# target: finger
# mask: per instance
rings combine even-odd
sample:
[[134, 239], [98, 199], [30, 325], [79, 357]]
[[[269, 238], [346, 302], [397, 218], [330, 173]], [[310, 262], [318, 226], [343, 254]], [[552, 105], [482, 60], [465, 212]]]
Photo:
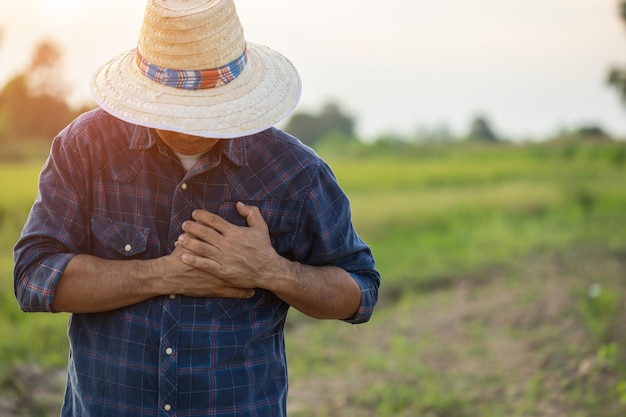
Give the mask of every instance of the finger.
[[263, 218], [258, 207], [253, 206], [249, 206], [239, 201], [236, 206], [238, 211], [241, 216], [245, 218], [248, 225], [253, 228], [259, 228], [267, 230], [268, 228], [267, 224]]
[[182, 228], [190, 237], [194, 237], [208, 243], [215, 244], [224, 236], [220, 232], [213, 228], [202, 223], [191, 221], [184, 222]]
[[202, 256], [192, 253], [186, 253], [181, 256], [181, 261], [185, 264], [209, 273], [214, 275], [215, 271], [219, 271], [220, 265], [216, 260]]
[[235, 226], [221, 217], [213, 213], [203, 210], [195, 210], [192, 214], [192, 218], [198, 222], [210, 227], [220, 233], [224, 234], [231, 228]]
[[[213, 260], [196, 256], [192, 254], [182, 254], [181, 260], [186, 264], [197, 269], [203, 270], [210, 273], [218, 264]], [[241, 288], [224, 286], [215, 292], [212, 296], [216, 296], [228, 298], [252, 298], [255, 294], [255, 289], [249, 288]]]
[[179, 246], [193, 253], [205, 258], [209, 258], [218, 262], [217, 260], [219, 251], [214, 245], [210, 244], [198, 239], [193, 236], [187, 234], [179, 236], [178, 240]]

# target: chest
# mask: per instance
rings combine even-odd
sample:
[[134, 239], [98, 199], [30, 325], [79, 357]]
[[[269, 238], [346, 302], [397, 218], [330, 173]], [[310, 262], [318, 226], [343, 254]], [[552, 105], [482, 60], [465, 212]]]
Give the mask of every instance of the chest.
[[200, 172], [187, 172], [179, 166], [155, 164], [128, 171], [123, 175], [111, 175], [105, 172], [91, 177], [90, 207], [89, 253], [108, 259], [153, 258], [165, 255], [173, 251], [184, 221], [191, 219], [192, 212], [197, 209], [207, 210], [239, 226], [246, 226], [245, 221], [238, 213], [235, 206], [238, 201], [258, 207], [268, 225], [272, 242], [279, 253], [287, 252], [297, 228], [302, 201], [286, 189], [264, 187], [261, 180], [250, 182], [250, 177], [256, 174], [229, 169], [219, 166]]

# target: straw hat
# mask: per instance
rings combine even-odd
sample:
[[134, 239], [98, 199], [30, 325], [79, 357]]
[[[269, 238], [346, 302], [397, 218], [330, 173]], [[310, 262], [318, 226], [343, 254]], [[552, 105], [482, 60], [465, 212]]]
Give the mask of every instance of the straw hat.
[[280, 54], [264, 46], [246, 42], [233, 0], [148, 0], [147, 6], [137, 48], [121, 54], [97, 70], [91, 80], [90, 90], [96, 101], [104, 110], [125, 121], [148, 127], [213, 138], [232, 138], [260, 132], [272, 126], [292, 113], [300, 97], [301, 81], [296, 70], [289, 60]]

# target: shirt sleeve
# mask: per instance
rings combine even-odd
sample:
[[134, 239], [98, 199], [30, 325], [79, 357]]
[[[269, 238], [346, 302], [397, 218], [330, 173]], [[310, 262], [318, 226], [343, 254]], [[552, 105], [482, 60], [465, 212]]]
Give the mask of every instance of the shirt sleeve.
[[27, 312], [53, 312], [51, 305], [54, 298], [54, 290], [67, 264], [85, 243], [87, 232], [82, 207], [84, 191], [78, 192], [81, 188], [78, 184], [86, 180], [81, 158], [70, 147], [64, 145], [60, 135], [54, 141], [47, 161], [40, 175], [38, 194], [22, 232], [21, 236], [14, 249], [14, 292], [21, 309]]
[[334, 175], [330, 169], [324, 162], [320, 162], [310, 184], [300, 217], [300, 225], [292, 243], [297, 259], [306, 264], [319, 266], [332, 265], [342, 268], [351, 274], [361, 291], [361, 304], [355, 316], [345, 321], [355, 324], [366, 322], [370, 319], [377, 301], [380, 276], [375, 267], [375, 260], [368, 245], [359, 237], [352, 223], [349, 200], [338, 184]]

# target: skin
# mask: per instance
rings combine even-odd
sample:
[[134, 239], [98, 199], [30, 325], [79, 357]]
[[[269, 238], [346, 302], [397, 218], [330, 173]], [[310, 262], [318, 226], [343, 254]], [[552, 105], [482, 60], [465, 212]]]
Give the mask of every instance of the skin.
[[[249, 298], [253, 296], [257, 287], [271, 291], [284, 301], [305, 314], [318, 319], [347, 319], [354, 316], [360, 304], [360, 289], [350, 274], [343, 269], [331, 266], [314, 267], [287, 260], [278, 254], [272, 247], [268, 227], [258, 208], [238, 202], [236, 207], [239, 214], [246, 219], [247, 226], [237, 226], [212, 213], [197, 209], [190, 220], [183, 224], [178, 247], [170, 254], [153, 260], [107, 260], [87, 255], [77, 255], [67, 265], [57, 285], [52, 306], [54, 310], [76, 313], [103, 312], [132, 305], [161, 295], [183, 295], [193, 297]], [[166, 131], [156, 131], [165, 143], [179, 153], [193, 155], [209, 151], [220, 140], [195, 137]]]
[[173, 150], [184, 155], [196, 155], [205, 153], [214, 147], [219, 141], [219, 139], [207, 138], [169, 131], [161, 130], [155, 130], [164, 143]]

